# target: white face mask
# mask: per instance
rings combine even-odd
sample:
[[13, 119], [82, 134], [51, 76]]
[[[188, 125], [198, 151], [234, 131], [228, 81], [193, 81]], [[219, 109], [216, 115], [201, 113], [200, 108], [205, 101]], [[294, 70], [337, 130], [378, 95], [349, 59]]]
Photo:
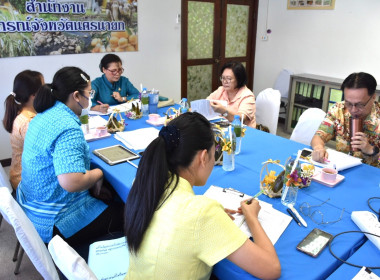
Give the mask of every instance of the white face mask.
[[78, 103], [82, 108], [81, 116], [86, 115], [88, 115], [90, 110], [92, 106], [92, 102], [91, 97], [89, 97], [88, 102], [88, 106], [85, 108], [83, 108], [81, 104], [78, 101]]

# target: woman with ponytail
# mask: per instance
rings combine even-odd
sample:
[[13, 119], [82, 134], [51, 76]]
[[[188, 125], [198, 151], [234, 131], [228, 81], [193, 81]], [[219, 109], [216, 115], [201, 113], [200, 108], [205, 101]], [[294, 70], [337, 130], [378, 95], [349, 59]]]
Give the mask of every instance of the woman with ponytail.
[[30, 123], [26, 136], [22, 158], [22, 178], [16, 193], [18, 202], [32, 222], [44, 242], [48, 243], [56, 233], [65, 239], [70, 245], [74, 246], [113, 231], [122, 231], [123, 204], [114, 202], [108, 205], [94, 197], [100, 194], [103, 181], [103, 172], [98, 168], [90, 170], [90, 156], [89, 147], [82, 132], [79, 117], [83, 109], [90, 106], [92, 93], [90, 78], [85, 72], [76, 67], [65, 67], [58, 71], [54, 76], [52, 83], [43, 85], [35, 97], [34, 104], [37, 114]]
[[3, 122], [4, 128], [11, 134], [10, 139], [12, 150], [12, 158], [10, 170], [9, 172], [11, 185], [15, 191], [21, 179], [21, 157], [23, 149], [25, 135], [31, 120], [36, 114], [36, 112], [33, 106], [33, 101], [38, 90], [44, 82], [44, 77], [40, 72], [27, 70], [21, 72], [15, 77], [13, 85], [13, 90], [5, 100], [5, 112]]
[[215, 150], [213, 133], [209, 122], [201, 114], [189, 112], [181, 115], [162, 128], [157, 138], [146, 149], [139, 165], [134, 183], [128, 196], [125, 209], [125, 232], [130, 252], [129, 268], [125, 279], [209, 279], [213, 265], [226, 258], [255, 276], [263, 279], [278, 278], [281, 273], [281, 267], [273, 245], [262, 228], [258, 220], [259, 205], [256, 199], [250, 204], [243, 202], [241, 208], [255, 241], [253, 242], [236, 226], [220, 204], [216, 201], [203, 196], [195, 196], [192, 187], [205, 185], [214, 165]]

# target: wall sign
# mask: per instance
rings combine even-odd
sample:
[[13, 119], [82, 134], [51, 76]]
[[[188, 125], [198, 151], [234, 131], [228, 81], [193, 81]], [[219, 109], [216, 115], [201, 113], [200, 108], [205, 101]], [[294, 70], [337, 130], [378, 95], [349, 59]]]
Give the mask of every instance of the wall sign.
[[288, 4], [287, 8], [290, 9], [334, 9], [335, 4], [335, 0], [288, 0]]
[[30, 56], [39, 55], [71, 54], [88, 53], [134, 51], [138, 51], [137, 0], [15, 0], [0, 0], [0, 57]]

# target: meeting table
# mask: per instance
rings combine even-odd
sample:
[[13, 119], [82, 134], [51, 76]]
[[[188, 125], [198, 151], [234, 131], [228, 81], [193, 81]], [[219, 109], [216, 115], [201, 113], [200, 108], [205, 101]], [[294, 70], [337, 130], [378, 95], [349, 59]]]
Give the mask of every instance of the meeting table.
[[[367, 201], [372, 197], [380, 197], [380, 170], [362, 163], [361, 165], [338, 172], [346, 178], [335, 187], [328, 187], [314, 181], [311, 182], [310, 186], [299, 190], [295, 208], [299, 211], [300, 204], [307, 203], [312, 206], [323, 204], [317, 209], [322, 213], [324, 223], [317, 224], [311, 217], [303, 215], [308, 227], [299, 226], [293, 219], [274, 246], [280, 260], [282, 269], [281, 279], [337, 279], [346, 272], [355, 275], [360, 268], [352, 267], [336, 259], [330, 252], [327, 246], [318, 257], [314, 258], [296, 249], [298, 243], [313, 229], [317, 228], [334, 235], [348, 231], [355, 231], [360, 230], [351, 219], [351, 211], [370, 211]], [[222, 166], [215, 166], [205, 186], [194, 187], [195, 195], [201, 195], [212, 185], [227, 188], [233, 188], [249, 195], [254, 195], [260, 191], [260, 181], [263, 176], [262, 172], [263, 163], [270, 159], [279, 161], [284, 165], [288, 157], [307, 146], [287, 139], [248, 127], [245, 136], [242, 140], [241, 153], [235, 156], [235, 170], [227, 172], [223, 170]], [[363, 261], [358, 264], [371, 266], [375, 263], [380, 264], [380, 251], [361, 233], [356, 234], [343, 234], [334, 239], [331, 245], [332, 252], [343, 260], [350, 259], [355, 262], [359, 259]], [[102, 169], [105, 177], [114, 188], [122, 200], [125, 202], [137, 171], [136, 167], [126, 162], [111, 166], [93, 154], [91, 160], [92, 168], [98, 167]], [[213, 273], [218, 279], [257, 279], [252, 276], [225, 258], [214, 266]], [[110, 137], [89, 142], [90, 151], [122, 143], [115, 139], [113, 135]], [[126, 120], [125, 130], [129, 131], [152, 126], [146, 122], [147, 116], [137, 120]], [[281, 204], [280, 198], [270, 198], [262, 194], [259, 199], [272, 204], [275, 209], [286, 213], [286, 207]], [[168, 108], [160, 108], [158, 112], [162, 115]], [[133, 162], [138, 165], [138, 160]]]

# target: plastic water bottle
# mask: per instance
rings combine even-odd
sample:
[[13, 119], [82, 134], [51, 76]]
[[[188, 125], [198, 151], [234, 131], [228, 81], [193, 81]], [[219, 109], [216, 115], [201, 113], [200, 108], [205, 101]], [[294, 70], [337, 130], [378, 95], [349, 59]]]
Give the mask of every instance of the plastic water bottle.
[[145, 116], [149, 115], [149, 95], [146, 88], [143, 88], [141, 95], [141, 103], [143, 116]]
[[[288, 181], [289, 180], [296, 180], [299, 176], [300, 178], [300, 169], [299, 162], [295, 163], [296, 157], [295, 155], [292, 155], [290, 159], [286, 162], [285, 169], [284, 179], [284, 183], [282, 191], [281, 203], [286, 206], [292, 205], [293, 206], [295, 205], [297, 198], [298, 190], [298, 186], [294, 186], [293, 184], [289, 184], [289, 186], [286, 185]], [[294, 164], [298, 164], [297, 165], [292, 172], [293, 166]], [[287, 176], [291, 173], [291, 176], [288, 180]]]
[[180, 113], [182, 114], [188, 112], [189, 108], [189, 104], [187, 100], [187, 98], [182, 98], [181, 102], [180, 103]]
[[227, 131], [225, 133], [225, 141], [229, 141], [231, 142], [231, 146], [232, 152], [231, 150], [230, 155], [227, 151], [223, 151], [223, 164], [222, 166], [223, 170], [228, 171], [233, 171], [235, 168], [235, 156], [236, 142], [236, 138], [233, 127], [231, 126], [229, 126]]
[[235, 155], [237, 155], [240, 153], [241, 149], [241, 143], [242, 139], [241, 135], [242, 131], [242, 127], [240, 119], [241, 118], [237, 115], [235, 115], [232, 124], [235, 133], [236, 139], [236, 146]]

